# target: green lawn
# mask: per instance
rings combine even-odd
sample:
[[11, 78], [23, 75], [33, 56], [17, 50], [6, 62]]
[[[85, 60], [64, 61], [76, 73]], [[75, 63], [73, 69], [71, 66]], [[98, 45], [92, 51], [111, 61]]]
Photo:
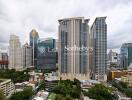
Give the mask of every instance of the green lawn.
[[55, 95], [55, 93], [51, 93], [48, 97], [48, 100], [55, 100], [56, 93]]

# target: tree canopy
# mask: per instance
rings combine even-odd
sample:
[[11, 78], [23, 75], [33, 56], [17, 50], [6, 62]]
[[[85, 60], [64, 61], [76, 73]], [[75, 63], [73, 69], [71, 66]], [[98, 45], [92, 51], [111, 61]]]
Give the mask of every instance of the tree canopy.
[[44, 90], [45, 88], [45, 81], [43, 80], [41, 81], [40, 81], [39, 85], [39, 89], [37, 90]]
[[128, 87], [128, 84], [123, 82], [118, 82], [117, 84], [114, 80], [112, 83], [113, 86], [117, 88], [117, 89], [123, 93], [125, 93], [127, 96], [132, 98], [132, 88]]
[[34, 94], [31, 87], [27, 87], [29, 88], [25, 88], [23, 91], [14, 93], [11, 97], [10, 100], [29, 100], [30, 97]]
[[5, 96], [2, 90], [0, 90], [0, 100], [5, 100]]
[[112, 100], [112, 94], [111, 96], [112, 88], [107, 87], [102, 84], [96, 84], [96, 85], [88, 90], [88, 92], [85, 92], [84, 95], [97, 100]]
[[11, 79], [14, 83], [26, 81], [28, 81], [30, 76], [27, 72], [28, 71], [15, 71], [15, 69], [10, 69], [12, 70], [6, 69], [8, 70], [0, 70], [0, 78], [7, 78]]
[[67, 98], [69, 100], [71, 100], [71, 98], [80, 98], [81, 90], [80, 81], [76, 79], [73, 80], [75, 81], [67, 80], [60, 80], [58, 84], [53, 90], [52, 92], [56, 92], [54, 93], [58, 94], [57, 97], [58, 98], [61, 96]]

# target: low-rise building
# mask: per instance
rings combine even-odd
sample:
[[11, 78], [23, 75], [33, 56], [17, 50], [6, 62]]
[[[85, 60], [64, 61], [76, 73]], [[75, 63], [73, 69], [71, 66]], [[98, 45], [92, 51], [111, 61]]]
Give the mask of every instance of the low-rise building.
[[110, 80], [114, 80], [116, 78], [121, 78], [121, 76], [128, 75], [132, 75], [132, 71], [124, 70], [113, 70], [115, 71], [110, 71], [108, 74], [108, 78], [106, 79]]
[[132, 87], [132, 75], [126, 75], [121, 77], [121, 81], [126, 82], [124, 83], [128, 83], [128, 86]]
[[96, 80], [80, 80], [82, 89], [84, 90], [92, 87], [96, 85], [94, 84], [100, 84], [100, 82]]
[[43, 90], [41, 92], [40, 90], [32, 100], [47, 100], [47, 98], [49, 94], [49, 92], [47, 92]]
[[85, 80], [89, 79], [89, 74], [85, 75], [87, 74], [67, 74], [63, 73], [60, 75], [59, 73], [59, 77], [63, 80], [68, 80], [66, 79], [74, 80], [74, 78], [81, 80]]
[[49, 92], [55, 88], [57, 86], [59, 79], [58, 77], [53, 75], [52, 73], [48, 73], [48, 74], [45, 78], [45, 90]]
[[2, 90], [3, 91], [5, 96], [8, 98], [12, 95], [11, 94], [15, 92], [15, 86], [13, 82], [12, 83], [11, 79], [0, 79], [0, 90]]
[[30, 76], [30, 77], [29, 81], [32, 82], [30, 81], [34, 82], [32, 81], [36, 82], [39, 82], [45, 79], [44, 75], [42, 74], [44, 73], [41, 73], [33, 71], [34, 72], [29, 72]]
[[25, 81], [27, 82], [17, 83], [15, 84], [16, 92], [23, 91], [24, 89], [24, 88], [28, 87], [32, 87], [33, 90], [35, 90], [37, 81]]

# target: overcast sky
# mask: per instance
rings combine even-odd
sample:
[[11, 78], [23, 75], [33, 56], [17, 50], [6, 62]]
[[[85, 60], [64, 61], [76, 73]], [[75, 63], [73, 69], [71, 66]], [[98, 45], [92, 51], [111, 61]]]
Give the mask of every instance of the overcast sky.
[[132, 42], [132, 0], [0, 0], [0, 47], [7, 46], [9, 41], [9, 38], [10, 34], [15, 34], [19, 36], [21, 40], [22, 44], [23, 43], [29, 40], [29, 32], [30, 32], [32, 28], [34, 28], [38, 31], [39, 35], [41, 38], [52, 37], [57, 38], [58, 36], [58, 19], [72, 17], [76, 17], [83, 16], [86, 18], [90, 18], [90, 21], [91, 20], [89, 25], [91, 25], [95, 17], [107, 16], [108, 34], [108, 49], [116, 49], [120, 48], [121, 44], [125, 42]]

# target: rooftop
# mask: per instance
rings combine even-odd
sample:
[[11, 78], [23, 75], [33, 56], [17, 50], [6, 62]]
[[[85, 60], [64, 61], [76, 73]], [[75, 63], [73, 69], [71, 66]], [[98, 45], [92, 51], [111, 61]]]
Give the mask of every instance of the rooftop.
[[75, 19], [84, 20], [88, 22], [90, 20], [88, 19], [84, 19], [84, 17], [74, 17], [70, 18], [65, 18], [57, 20], [60, 21], [58, 22], [65, 21], [71, 20]]
[[5, 83], [11, 81], [11, 79], [0, 79], [0, 83]]

